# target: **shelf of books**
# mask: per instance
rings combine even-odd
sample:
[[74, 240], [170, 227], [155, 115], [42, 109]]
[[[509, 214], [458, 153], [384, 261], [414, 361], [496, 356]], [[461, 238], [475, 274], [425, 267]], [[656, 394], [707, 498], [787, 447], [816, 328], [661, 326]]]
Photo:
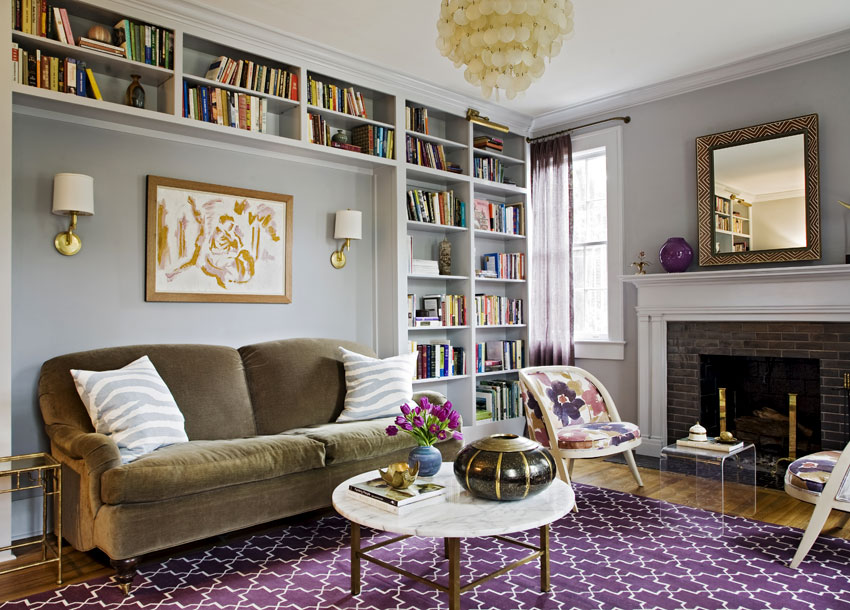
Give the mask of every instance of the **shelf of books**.
[[472, 140], [473, 144], [472, 177], [485, 183], [494, 183], [501, 186], [510, 186], [522, 188], [526, 187], [526, 145], [525, 138], [516, 134], [505, 133], [478, 125], [474, 125]]
[[171, 112], [166, 101], [173, 95], [174, 79], [173, 63], [174, 31], [158, 25], [131, 20], [118, 13], [86, 4], [64, 3], [57, 5], [36, 0], [23, 0], [11, 3], [13, 11], [11, 36], [13, 72], [16, 93], [38, 97], [41, 90], [70, 96], [64, 100], [70, 102], [72, 96], [116, 104], [126, 104], [126, 90], [136, 75], [146, 90], [144, 108], [158, 112]]
[[394, 159], [397, 145], [395, 141], [395, 97], [321, 74], [308, 71], [305, 92], [307, 115], [307, 125], [310, 142], [320, 145], [334, 147], [387, 159]]
[[299, 102], [300, 70], [293, 66], [187, 34], [183, 36], [182, 56], [183, 60], [182, 103], [182, 117], [231, 128], [295, 139], [299, 139]]
[[444, 112], [434, 108], [413, 102], [407, 100], [405, 107], [406, 147], [405, 151], [407, 164], [416, 166], [442, 173], [467, 174], [469, 141], [469, 123], [462, 117]]

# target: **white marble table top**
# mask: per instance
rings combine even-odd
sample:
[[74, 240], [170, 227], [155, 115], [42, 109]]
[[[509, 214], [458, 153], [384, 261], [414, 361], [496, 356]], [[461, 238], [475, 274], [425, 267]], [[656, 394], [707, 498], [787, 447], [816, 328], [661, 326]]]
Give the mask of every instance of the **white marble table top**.
[[438, 474], [428, 480], [446, 486], [447, 492], [443, 501], [427, 502], [423, 507], [411, 506], [405, 508], [397, 515], [351, 497], [347, 491], [350, 483], [368, 480], [379, 476], [376, 469], [346, 480], [335, 488], [332, 498], [334, 508], [344, 517], [363, 526], [393, 533], [430, 537], [473, 537], [505, 534], [527, 530], [549, 524], [565, 515], [572, 510], [575, 500], [574, 492], [570, 486], [556, 478], [546, 490], [534, 496], [520, 501], [504, 502], [476, 498], [462, 488], [454, 476], [452, 463], [444, 463]]

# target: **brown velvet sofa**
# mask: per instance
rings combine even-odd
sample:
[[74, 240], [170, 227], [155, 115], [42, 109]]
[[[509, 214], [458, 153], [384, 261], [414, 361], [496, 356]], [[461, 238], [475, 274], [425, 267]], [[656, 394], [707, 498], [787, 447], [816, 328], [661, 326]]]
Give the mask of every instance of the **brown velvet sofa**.
[[[63, 534], [76, 550], [99, 548], [111, 558], [120, 585], [128, 593], [140, 555], [331, 505], [333, 487], [352, 475], [405, 459], [415, 441], [407, 434], [388, 437], [383, 430], [393, 418], [334, 424], [342, 408], [345, 392], [343, 369], [337, 346], [375, 357], [370, 348], [350, 342], [325, 339], [289, 339], [234, 348], [208, 345], [142, 345], [101, 349], [59, 356], [43, 364], [38, 389], [40, 406], [54, 457], [63, 464]], [[164, 447], [122, 466], [115, 442], [95, 431], [69, 373], [69, 369], [110, 370], [121, 367], [147, 354], [182, 410], [189, 442]], [[438, 445], [446, 462], [452, 460], [462, 444], [449, 439]]]

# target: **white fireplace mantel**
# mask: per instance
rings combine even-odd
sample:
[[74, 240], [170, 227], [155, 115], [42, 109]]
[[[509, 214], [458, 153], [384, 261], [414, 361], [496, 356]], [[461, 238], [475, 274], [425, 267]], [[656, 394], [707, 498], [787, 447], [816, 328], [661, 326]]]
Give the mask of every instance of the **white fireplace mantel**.
[[850, 321], [850, 265], [818, 265], [816, 266], [725, 270], [686, 273], [621, 276], [623, 283], [635, 285], [637, 292], [638, 340], [638, 422], [643, 438], [639, 453], [658, 456], [666, 443], [667, 409], [667, 321]]

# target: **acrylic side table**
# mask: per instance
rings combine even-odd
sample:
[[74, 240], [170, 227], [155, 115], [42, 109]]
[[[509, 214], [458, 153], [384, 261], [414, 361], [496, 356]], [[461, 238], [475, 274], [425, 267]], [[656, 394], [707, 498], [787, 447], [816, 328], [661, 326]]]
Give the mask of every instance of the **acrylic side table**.
[[[756, 452], [753, 444], [749, 443], [728, 452], [678, 446], [674, 443], [663, 448], [660, 456], [659, 469], [662, 499], [674, 504], [661, 504], [660, 517], [665, 525], [687, 533], [721, 535], [725, 533], [725, 516], [729, 514], [752, 517], [756, 510]], [[681, 505], [699, 508], [712, 512], [697, 519], [681, 509]]]
[[[43, 498], [42, 505], [42, 534], [40, 540], [0, 547], [0, 552], [41, 544], [41, 560], [28, 563], [0, 571], [0, 575], [50, 563], [57, 563], [57, 584], [62, 584], [61, 475], [61, 464], [45, 452], [20, 456], [0, 457], [0, 480], [10, 479], [10, 485], [0, 487], [0, 493], [13, 493], [28, 490], [41, 489]], [[55, 510], [55, 521], [56, 543], [53, 549], [48, 537], [48, 502], [49, 498]], [[53, 556], [48, 558], [49, 550]]]

